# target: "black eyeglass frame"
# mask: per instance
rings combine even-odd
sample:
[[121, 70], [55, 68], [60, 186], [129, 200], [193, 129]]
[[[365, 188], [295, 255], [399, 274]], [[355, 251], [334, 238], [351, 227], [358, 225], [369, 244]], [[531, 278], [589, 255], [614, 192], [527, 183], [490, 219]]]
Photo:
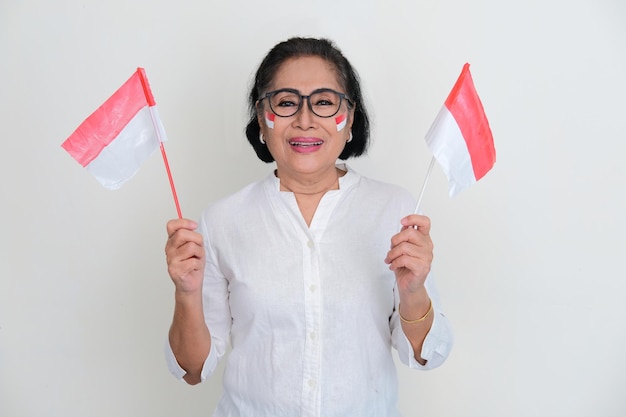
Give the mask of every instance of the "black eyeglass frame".
[[[334, 116], [340, 111], [343, 100], [351, 107], [353, 105], [353, 101], [345, 94], [329, 88], [321, 88], [313, 91], [308, 95], [302, 95], [298, 90], [290, 88], [285, 88], [276, 90], [265, 93], [257, 102], [261, 103], [263, 99], [267, 99], [271, 110], [277, 117], [291, 117], [297, 114], [302, 109], [302, 103], [306, 100], [309, 110], [318, 117], [325, 118], [329, 118]], [[326, 116], [321, 116], [314, 111], [310, 99], [311, 95], [325, 92], [330, 92], [339, 96], [340, 100], [337, 109], [333, 114]], [[284, 92], [292, 93], [300, 97], [300, 99], [297, 109], [290, 115], [281, 115], [276, 113], [272, 106], [270, 98], [275, 95]]]

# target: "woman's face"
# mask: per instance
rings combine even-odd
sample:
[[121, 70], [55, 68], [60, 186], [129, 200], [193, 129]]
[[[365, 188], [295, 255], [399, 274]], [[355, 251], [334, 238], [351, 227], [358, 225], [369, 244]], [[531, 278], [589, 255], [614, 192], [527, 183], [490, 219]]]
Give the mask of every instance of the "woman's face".
[[[289, 175], [324, 174], [328, 169], [334, 172], [337, 159], [343, 150], [351, 130], [354, 111], [349, 109], [346, 100], [342, 100], [340, 110], [332, 117], [320, 117], [311, 112], [306, 99], [302, 100], [301, 108], [294, 116], [280, 117], [273, 114], [267, 98], [260, 102], [259, 123], [265, 141], [276, 162], [279, 175]], [[331, 64], [319, 57], [312, 56], [289, 59], [280, 66], [268, 91], [274, 91], [286, 88], [293, 89], [306, 96], [319, 89], [331, 89], [341, 93], [345, 93]]]

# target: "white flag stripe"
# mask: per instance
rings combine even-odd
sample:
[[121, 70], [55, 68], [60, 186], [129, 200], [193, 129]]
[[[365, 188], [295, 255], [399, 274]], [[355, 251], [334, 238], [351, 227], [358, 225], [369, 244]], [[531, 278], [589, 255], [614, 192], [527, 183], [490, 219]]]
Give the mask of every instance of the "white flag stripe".
[[449, 180], [449, 196], [453, 197], [476, 182], [469, 151], [460, 129], [454, 118], [445, 105], [444, 105], [437, 116], [426, 136], [426, 141], [431, 151], [441, 166]]
[[[141, 165], [159, 146], [159, 141], [154, 128], [150, 109], [147, 105], [137, 113], [113, 141], [102, 150], [99, 155], [85, 167], [106, 188], [112, 190], [118, 189], [138, 171]], [[161, 128], [161, 139], [165, 141], [165, 134], [159, 119], [159, 124]]]
[[156, 125], [158, 129], [156, 136], [160, 142], [166, 142], [168, 139], [161, 119], [160, 114], [156, 105], [154, 105], [148, 108], [151, 113], [152, 125], [154, 126]]

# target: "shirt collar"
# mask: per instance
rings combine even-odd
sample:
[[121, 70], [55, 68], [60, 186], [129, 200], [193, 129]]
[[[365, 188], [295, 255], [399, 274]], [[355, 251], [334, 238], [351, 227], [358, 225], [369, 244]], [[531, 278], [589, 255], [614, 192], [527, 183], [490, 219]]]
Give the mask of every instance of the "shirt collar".
[[[339, 184], [340, 190], [338, 191], [343, 191], [350, 188], [359, 181], [360, 175], [345, 163], [339, 163], [335, 166], [344, 172], [345, 170], [346, 174], [339, 178]], [[270, 174], [266, 180], [266, 182], [271, 183], [271, 188], [277, 191], [280, 191], [280, 180], [275, 174], [275, 169]]]

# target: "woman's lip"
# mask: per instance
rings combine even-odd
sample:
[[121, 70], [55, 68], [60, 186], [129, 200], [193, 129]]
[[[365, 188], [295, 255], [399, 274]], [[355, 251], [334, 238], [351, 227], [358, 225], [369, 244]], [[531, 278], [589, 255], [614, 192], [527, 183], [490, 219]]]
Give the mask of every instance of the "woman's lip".
[[317, 152], [324, 143], [323, 139], [308, 137], [299, 137], [295, 138], [291, 138], [289, 141], [289, 144], [292, 150], [293, 151], [300, 154], [308, 154]]
[[299, 137], [295, 138], [291, 138], [288, 143], [292, 146], [300, 146], [304, 147], [311, 146], [321, 146], [324, 142], [323, 140], [318, 138], [304, 137]]

